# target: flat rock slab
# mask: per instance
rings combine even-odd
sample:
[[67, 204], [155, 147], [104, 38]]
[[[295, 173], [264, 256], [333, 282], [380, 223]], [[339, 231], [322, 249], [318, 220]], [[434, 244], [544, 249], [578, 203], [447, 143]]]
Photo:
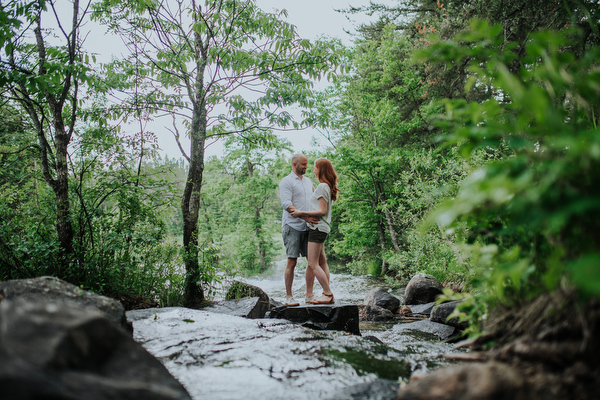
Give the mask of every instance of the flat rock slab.
[[269, 315], [270, 318], [286, 319], [290, 321], [312, 329], [323, 330], [335, 330], [348, 332], [356, 335], [360, 335], [359, 322], [359, 311], [357, 305], [350, 305], [335, 303], [331, 304], [315, 305], [309, 304], [291, 307], [287, 306], [282, 306], [272, 309]]
[[429, 320], [423, 320], [414, 322], [399, 324], [395, 325], [392, 329], [396, 332], [413, 331], [426, 333], [435, 335], [441, 340], [446, 340], [450, 338], [455, 332], [455, 327], [439, 323], [433, 322]]

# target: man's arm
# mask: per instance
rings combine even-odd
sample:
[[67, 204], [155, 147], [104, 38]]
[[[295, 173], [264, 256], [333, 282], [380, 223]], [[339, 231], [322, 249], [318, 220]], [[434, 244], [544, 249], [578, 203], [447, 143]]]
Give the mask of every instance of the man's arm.
[[279, 184], [281, 204], [284, 211], [291, 212], [295, 211], [295, 208], [292, 203], [292, 186], [288, 179], [284, 178]]

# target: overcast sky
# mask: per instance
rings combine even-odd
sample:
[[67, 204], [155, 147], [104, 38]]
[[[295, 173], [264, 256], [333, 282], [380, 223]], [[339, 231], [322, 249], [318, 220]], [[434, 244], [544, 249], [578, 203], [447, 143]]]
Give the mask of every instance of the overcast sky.
[[[362, 4], [368, 4], [369, 0], [257, 0], [258, 6], [266, 12], [284, 9], [288, 11], [287, 22], [295, 25], [300, 36], [312, 40], [322, 36], [337, 38], [347, 45], [352, 44], [352, 36], [345, 31], [353, 32], [357, 23], [367, 22], [369, 17], [353, 15], [351, 21], [342, 13], [336, 12], [335, 9], [348, 9], [349, 5], [358, 6]], [[121, 46], [120, 39], [106, 37], [98, 33], [96, 26], [90, 25], [92, 34], [87, 37], [85, 46], [88, 50], [99, 54], [98, 61], [109, 62], [113, 54], [118, 57]], [[319, 147], [326, 146], [328, 142], [315, 130], [308, 130], [285, 132], [280, 135], [292, 142], [295, 152], [309, 151], [314, 138], [319, 142]], [[179, 158], [181, 154], [170, 132], [155, 122], [151, 129], [158, 135], [159, 145], [164, 153], [171, 157]], [[208, 146], [206, 156], [214, 155], [221, 156], [223, 152], [223, 147], [218, 143]]]

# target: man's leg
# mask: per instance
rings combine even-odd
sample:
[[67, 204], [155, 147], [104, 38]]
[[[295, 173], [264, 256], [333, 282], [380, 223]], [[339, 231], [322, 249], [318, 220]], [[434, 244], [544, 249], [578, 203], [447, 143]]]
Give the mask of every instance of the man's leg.
[[287, 258], [287, 263], [286, 268], [284, 273], [284, 277], [286, 292], [286, 297], [292, 297], [292, 288], [295, 268], [297, 263], [297, 258]]

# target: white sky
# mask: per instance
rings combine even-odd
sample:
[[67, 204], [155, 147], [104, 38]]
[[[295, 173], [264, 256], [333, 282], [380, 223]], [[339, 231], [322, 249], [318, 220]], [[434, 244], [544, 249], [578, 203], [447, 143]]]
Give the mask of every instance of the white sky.
[[[276, 9], [286, 9], [288, 13], [287, 21], [296, 26], [300, 36], [312, 40], [322, 36], [337, 38], [347, 45], [352, 44], [352, 37], [345, 31], [354, 32], [356, 24], [362, 22], [367, 22], [369, 17], [364, 16], [352, 15], [349, 21], [346, 15], [335, 11], [335, 9], [345, 9], [350, 5], [357, 6], [368, 4], [369, 0], [256, 0], [259, 7], [265, 11], [272, 12]], [[86, 39], [85, 46], [87, 50], [98, 54], [98, 61], [106, 62], [110, 60], [113, 55], [118, 56], [121, 48], [120, 39], [107, 37], [101, 34], [102, 28], [98, 31], [97, 26], [90, 24], [89, 28], [91, 33]], [[314, 149], [311, 145], [314, 140], [318, 142], [317, 149], [327, 146], [327, 140], [317, 131], [312, 128], [299, 131], [283, 132], [279, 134], [291, 142], [295, 152], [302, 152]], [[171, 133], [161, 123], [155, 122], [151, 127], [157, 136], [159, 146], [166, 155], [177, 158], [182, 156]], [[206, 157], [216, 155], [220, 157], [223, 153], [223, 146], [218, 142], [209, 146], [206, 150]], [[188, 151], [189, 142], [183, 141], [184, 150]], [[171, 121], [167, 118], [166, 123], [170, 125]]]

